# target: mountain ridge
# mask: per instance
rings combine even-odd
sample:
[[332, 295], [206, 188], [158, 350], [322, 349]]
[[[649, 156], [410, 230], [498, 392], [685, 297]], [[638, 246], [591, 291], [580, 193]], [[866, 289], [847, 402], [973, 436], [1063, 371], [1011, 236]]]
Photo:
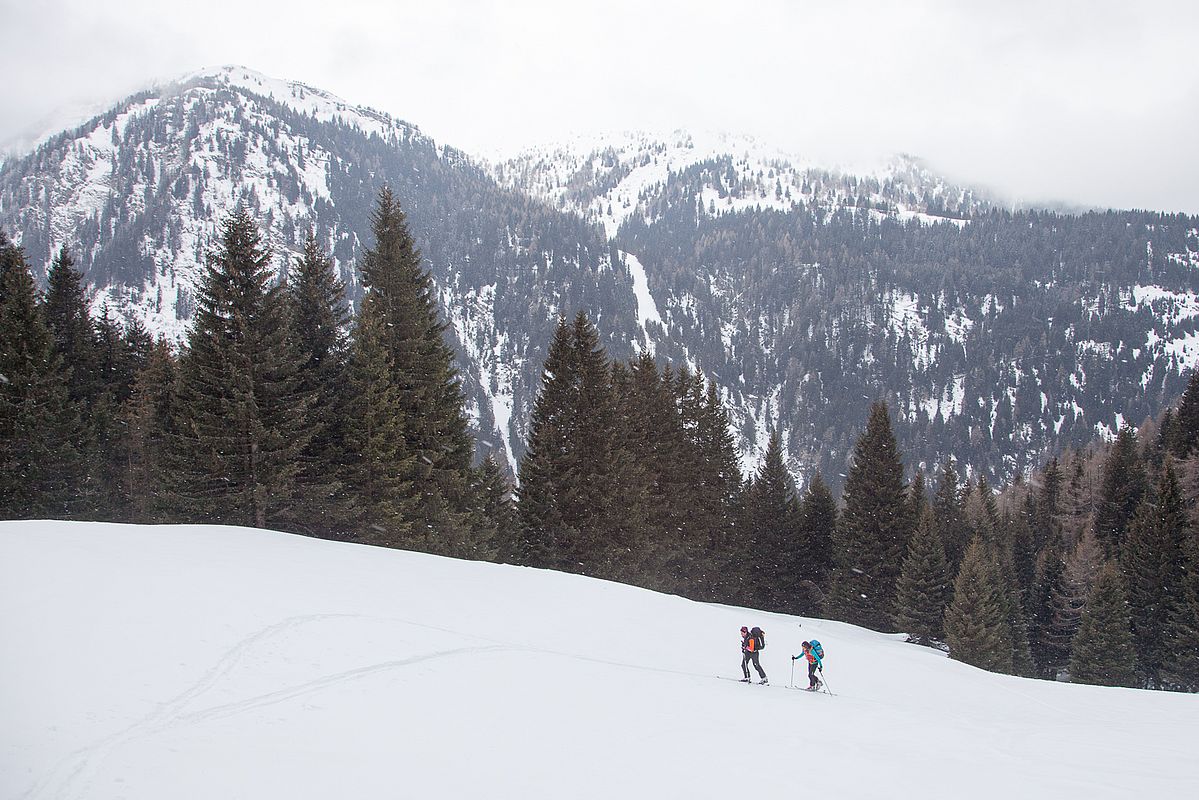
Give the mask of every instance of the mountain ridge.
[[512, 469], [519, 459], [546, 349], [558, 314], [590, 313], [612, 358], [627, 359], [642, 349], [713, 377], [733, 418], [744, 471], [754, 470], [772, 430], [783, 428], [790, 468], [802, 484], [819, 468], [836, 486], [870, 399], [886, 397], [897, 411], [897, 430], [910, 464], [930, 469], [947, 456], [1000, 480], [1026, 470], [1056, 448], [1078, 445], [1156, 412], [1182, 392], [1183, 373], [1199, 356], [1199, 222], [1188, 216], [1145, 213], [1012, 211], [969, 189], [953, 186], [911, 158], [870, 177], [791, 162], [767, 147], [682, 133], [665, 142], [633, 134], [486, 164], [424, 135], [418, 127], [298, 82], [274, 79], [241, 67], [219, 67], [134, 96], [0, 167], [0, 223], [24, 248], [39, 280], [58, 246], [69, 245], [93, 290], [93, 308], [134, 319], [179, 342], [188, 327], [194, 286], [222, 213], [243, 202], [258, 217], [272, 252], [285, 263], [314, 227], [356, 300], [361, 291], [355, 268], [366, 245], [373, 197], [384, 182], [396, 190], [432, 274], [468, 397], [467, 412], [482, 449], [497, 448]]

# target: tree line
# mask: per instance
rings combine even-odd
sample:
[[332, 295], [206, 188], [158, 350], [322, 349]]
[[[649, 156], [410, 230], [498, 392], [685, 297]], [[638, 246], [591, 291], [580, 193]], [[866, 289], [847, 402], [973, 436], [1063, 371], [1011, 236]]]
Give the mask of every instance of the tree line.
[[243, 207], [222, 222], [221, 237], [196, 288], [196, 312], [186, 340], [177, 353], [135, 321], [122, 328], [106, 316], [92, 320], [79, 274], [65, 248], [53, 260], [44, 297], [38, 292], [21, 250], [4, 237], [0, 242], [0, 506], [10, 518], [51, 517], [143, 522], [202, 522], [266, 527], [466, 557], [490, 558], [498, 536], [492, 504], [507, 496], [503, 473], [492, 460], [476, 467], [452, 351], [445, 342], [433, 288], [397, 201], [384, 189], [371, 219], [375, 242], [360, 264], [365, 294], [353, 321], [331, 258], [310, 234], [300, 258], [278, 281], [254, 220]]
[[983, 477], [963, 482], [951, 460], [930, 481], [918, 470], [908, 480], [886, 403], [874, 403], [854, 450], [839, 504], [818, 472], [799, 492], [783, 461], [784, 431], [775, 430], [758, 471], [743, 480], [726, 409], [715, 383], [687, 367], [662, 366], [647, 352], [627, 362], [610, 359], [586, 313], [560, 319], [546, 358], [515, 493], [493, 458], [475, 465], [460, 386], [430, 280], [396, 199], [384, 189], [371, 219], [374, 242], [361, 263], [363, 300], [353, 318], [329, 256], [311, 234], [298, 261], [276, 281], [253, 218], [244, 208], [229, 216], [198, 288], [193, 326], [178, 353], [134, 322], [121, 328], [105, 313], [94, 320], [69, 252], [60, 251], [40, 294], [20, 250], [0, 234], [0, 500], [6, 516], [235, 524], [575, 572], [716, 601], [799, 614], [820, 614], [880, 630], [902, 630], [918, 643], [947, 647], [952, 657], [994, 671], [1088, 682], [1199, 690], [1199, 549], [1190, 520], [1199, 491], [1199, 377], [1193, 378], [1179, 408], [1139, 434], [1125, 427], [1109, 449], [1067, 454], [998, 495]]

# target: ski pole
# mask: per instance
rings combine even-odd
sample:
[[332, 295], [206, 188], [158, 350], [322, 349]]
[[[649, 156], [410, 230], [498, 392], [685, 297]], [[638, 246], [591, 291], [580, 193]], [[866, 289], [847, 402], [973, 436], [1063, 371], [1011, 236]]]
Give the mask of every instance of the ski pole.
[[792, 657], [791, 662], [791, 678], [789, 684], [789, 688], [794, 688], [794, 669], [795, 659], [796, 658]]
[[834, 696], [829, 687], [826, 680], [824, 679], [823, 670], [821, 666], [820, 671], [821, 679], [824, 685], [825, 690], [830, 696]]

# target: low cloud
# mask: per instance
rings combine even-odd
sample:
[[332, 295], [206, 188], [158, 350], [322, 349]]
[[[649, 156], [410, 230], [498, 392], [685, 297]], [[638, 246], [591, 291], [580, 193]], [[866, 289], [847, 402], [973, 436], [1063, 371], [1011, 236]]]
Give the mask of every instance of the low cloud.
[[1199, 63], [1191, 56], [1199, 11], [1193, 3], [1008, 3], [985, 7], [950, 2], [856, 3], [757, 2], [744, 9], [705, 0], [645, 3], [616, 0], [594, 5], [551, 2], [374, 3], [344, 0], [332, 8], [326, 2], [250, 3], [215, 0], [204, 4], [136, 1], [102, 5], [81, 0], [52, 0], [35, 5], [7, 3], [0, 38], [0, 66], [9, 78], [0, 85], [0, 142], [17, 143], [153, 82], [205, 66], [235, 62], [279, 77], [301, 80], [416, 123], [439, 139], [473, 152], [506, 151], [583, 132], [635, 129], [705, 128], [752, 134], [799, 154], [848, 163], [899, 151], [915, 153], [959, 181], [990, 186], [1016, 199], [1199, 212], [1199, 154], [1190, 142], [1199, 126]]

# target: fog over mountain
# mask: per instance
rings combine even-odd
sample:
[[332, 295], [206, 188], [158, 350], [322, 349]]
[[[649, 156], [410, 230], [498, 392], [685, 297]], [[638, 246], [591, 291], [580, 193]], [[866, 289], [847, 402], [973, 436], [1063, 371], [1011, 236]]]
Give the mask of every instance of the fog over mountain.
[[989, 186], [1019, 201], [1199, 213], [1199, 159], [1189, 141], [1199, 122], [1199, 66], [1191, 56], [1199, 6], [1178, 0], [1074, 4], [1017, 2], [991, 6], [924, 0], [896, 5], [878, 0], [848, 4], [771, 1], [733, 7], [710, 0], [573, 4], [523, 0], [501, 4], [464, 0], [429, 5], [346, 0], [334, 10], [314, 0], [250, 3], [214, 0], [198, 15], [193, 4], [169, 0], [100, 4], [76, 0], [54, 0], [35, 4], [9, 4], [0, 34], [0, 64], [21, 78], [0, 85], [0, 144], [45, 132], [63, 108], [109, 104], [148, 85], [209, 65], [238, 63], [307, 83], [419, 122], [426, 133], [474, 153], [513, 153], [527, 146], [610, 130], [734, 130], [826, 162], [849, 163], [897, 152], [917, 153], [959, 183]]

